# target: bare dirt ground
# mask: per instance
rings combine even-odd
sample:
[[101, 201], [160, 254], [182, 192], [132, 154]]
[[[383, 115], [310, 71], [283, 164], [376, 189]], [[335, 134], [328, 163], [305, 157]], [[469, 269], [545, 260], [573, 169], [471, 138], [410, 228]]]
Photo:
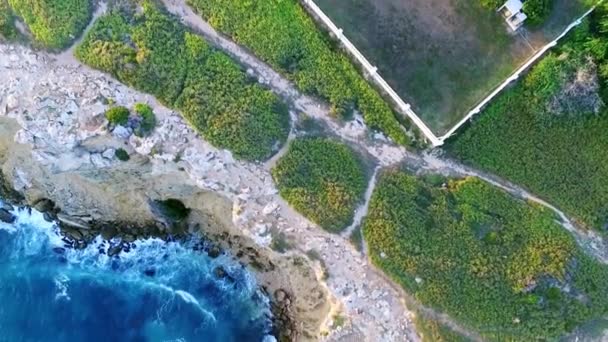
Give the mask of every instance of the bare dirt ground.
[[468, 0], [316, 0], [317, 5], [339, 26], [343, 28], [345, 34], [378, 69], [380, 74], [405, 100], [413, 105], [414, 110], [437, 135], [442, 135], [505, 79], [545, 44], [553, 40], [567, 25], [578, 17], [578, 1], [557, 0], [555, 13], [543, 27], [512, 33], [498, 14], [481, 6], [478, 1]]

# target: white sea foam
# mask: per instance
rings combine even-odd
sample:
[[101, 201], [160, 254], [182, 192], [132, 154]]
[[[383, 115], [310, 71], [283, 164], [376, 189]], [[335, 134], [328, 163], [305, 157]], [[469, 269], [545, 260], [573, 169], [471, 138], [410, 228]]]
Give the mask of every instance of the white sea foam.
[[[213, 306], [205, 304], [206, 298], [198, 298], [186, 289], [175, 289], [164, 284], [190, 282], [212, 282], [219, 290], [218, 295], [225, 296], [226, 303], [230, 302], [251, 303], [247, 313], [251, 319], [266, 318], [270, 316], [269, 298], [259, 292], [255, 277], [244, 269], [227, 254], [213, 259], [191, 249], [189, 243], [169, 242], [159, 239], [136, 240], [134, 249], [133, 243], [128, 251], [122, 251], [118, 257], [110, 257], [105, 253], [100, 253], [100, 249], [107, 252], [110, 247], [123, 243], [119, 238], [107, 242], [100, 236], [91, 241], [85, 249], [64, 248], [61, 255], [69, 268], [65, 271], [93, 275], [98, 281], [123, 282], [131, 282], [140, 286], [149, 286], [166, 291], [170, 294], [167, 304], [176, 299], [195, 307], [202, 313], [208, 323], [217, 324], [216, 316], [206, 308]], [[65, 244], [56, 223], [47, 222], [42, 214], [32, 209], [19, 208], [11, 212], [17, 217], [14, 224], [0, 223], [0, 229], [15, 235], [14, 247], [12, 253], [14, 257], [54, 254], [52, 250], [59, 247], [63, 248]], [[55, 300], [70, 300], [69, 289], [70, 278], [63, 272], [53, 277], [57, 291]], [[212, 270], [219, 265], [235, 280], [216, 280]], [[263, 303], [254, 304], [250, 299], [257, 292]], [[145, 276], [146, 271], [151, 269], [155, 272], [153, 276]], [[269, 335], [263, 342], [271, 342], [276, 341]]]
[[69, 294], [68, 296], [69, 284], [69, 280], [70, 280], [68, 276], [64, 274], [59, 274], [54, 278], [54, 282], [57, 289], [57, 294], [56, 292], [55, 300], [65, 300], [69, 301], [70, 299]]

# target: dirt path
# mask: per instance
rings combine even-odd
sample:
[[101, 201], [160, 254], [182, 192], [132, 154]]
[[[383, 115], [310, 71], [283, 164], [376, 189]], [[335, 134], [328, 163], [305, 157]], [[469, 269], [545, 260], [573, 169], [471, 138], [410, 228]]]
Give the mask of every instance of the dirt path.
[[366, 190], [364, 197], [364, 201], [360, 207], [356, 209], [352, 224], [343, 231], [340, 235], [346, 238], [350, 238], [354, 230], [361, 225], [363, 219], [367, 214], [372, 196], [375, 189], [378, 178], [378, 174], [380, 170], [380, 167], [376, 167], [371, 177]]

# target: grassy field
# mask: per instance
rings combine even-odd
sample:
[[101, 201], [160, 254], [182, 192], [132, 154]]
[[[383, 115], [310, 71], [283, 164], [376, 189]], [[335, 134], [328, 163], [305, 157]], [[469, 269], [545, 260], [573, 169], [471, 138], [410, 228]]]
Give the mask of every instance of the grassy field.
[[272, 174], [281, 195], [287, 202], [306, 217], [330, 232], [339, 232], [345, 228], [352, 222], [355, 209], [361, 201], [367, 185], [367, 179], [365, 167], [359, 156], [347, 146], [342, 143], [326, 138], [300, 138], [291, 143], [288, 153], [280, 159], [273, 169]]
[[143, 1], [143, 13], [135, 14], [129, 8], [115, 9], [97, 20], [76, 51], [76, 56], [86, 64], [110, 73], [121, 81], [137, 89], [154, 95], [165, 105], [180, 110], [186, 119], [211, 143], [218, 147], [230, 150], [239, 158], [250, 160], [264, 160], [277, 151], [286, 140], [289, 129], [289, 117], [286, 105], [273, 94], [248, 77], [243, 69], [225, 54], [212, 48], [203, 38], [189, 31], [176, 19], [153, 1]]
[[[91, 0], [8, 0], [14, 14], [20, 18], [28, 28], [37, 44], [50, 49], [60, 49], [65, 48], [79, 36], [89, 21], [91, 17], [93, 5]], [[4, 7], [1, 3], [0, 7]]]
[[332, 115], [348, 119], [355, 109], [359, 111], [370, 128], [383, 132], [398, 144], [410, 145], [415, 143], [405, 131], [409, 124], [403, 115], [395, 113], [383, 99], [358, 72], [349, 60], [315, 24], [296, 0], [259, 0], [255, 1], [243, 0], [187, 0], [189, 4], [215, 28], [231, 37], [236, 42], [250, 49], [253, 53], [294, 82], [301, 91], [325, 99], [332, 107]]
[[[363, 229], [372, 261], [424, 305], [448, 314], [460, 324], [475, 331], [489, 341], [517, 341], [554, 340], [572, 331], [580, 325], [608, 314], [608, 268], [585, 254], [567, 231], [556, 222], [553, 212], [539, 206], [520, 201], [486, 183], [474, 178], [446, 180], [447, 188], [400, 171], [389, 171], [382, 175], [372, 198], [369, 214], [364, 222]], [[444, 336], [445, 329], [427, 324], [426, 329]]]
[[497, 174], [525, 187], [563, 210], [582, 226], [604, 232], [608, 230], [608, 138], [608, 114], [605, 104], [608, 100], [607, 84], [608, 76], [608, 41], [603, 27], [608, 20], [608, 10], [605, 6], [591, 18], [591, 23], [573, 33], [561, 47], [549, 55], [530, 72], [524, 80], [498, 98], [467, 128], [449, 142], [447, 149], [449, 153], [467, 163]]
[[553, 39], [586, 8], [580, 0], [555, 0], [554, 10], [541, 27], [529, 29], [518, 35], [511, 34], [504, 21], [497, 13], [482, 6], [479, 1], [461, 0], [319, 0], [315, 1], [337, 25], [343, 28], [346, 35], [379, 70], [380, 74], [414, 109], [436, 134], [444, 133], [461, 119], [472, 108], [541, 47]]

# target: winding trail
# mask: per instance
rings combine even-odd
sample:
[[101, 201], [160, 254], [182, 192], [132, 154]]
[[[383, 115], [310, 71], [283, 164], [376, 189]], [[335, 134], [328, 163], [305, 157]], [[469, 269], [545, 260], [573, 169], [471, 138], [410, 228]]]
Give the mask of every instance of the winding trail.
[[375, 168], [373, 173], [369, 181], [364, 197], [364, 202], [360, 207], [356, 209], [352, 224], [345, 229], [340, 235], [345, 238], [349, 238], [353, 233], [355, 229], [361, 225], [363, 219], [367, 214], [372, 196], [375, 189], [378, 178], [378, 174], [380, 170], [379, 166]]

